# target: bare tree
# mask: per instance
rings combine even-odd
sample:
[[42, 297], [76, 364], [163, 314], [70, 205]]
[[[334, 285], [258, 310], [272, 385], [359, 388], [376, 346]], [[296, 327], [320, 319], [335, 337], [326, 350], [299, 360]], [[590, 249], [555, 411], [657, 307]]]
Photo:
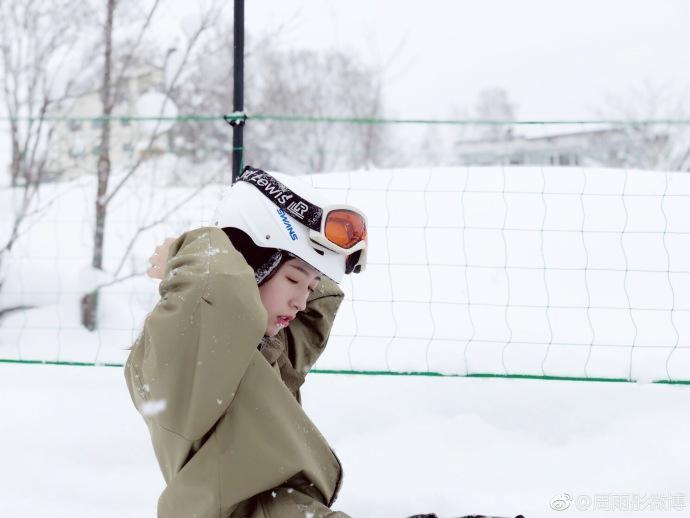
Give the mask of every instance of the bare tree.
[[73, 92], [76, 83], [74, 78], [59, 73], [61, 67], [72, 54], [78, 39], [78, 31], [74, 21], [83, 20], [85, 12], [81, 10], [81, 3], [71, 0], [48, 2], [26, 1], [0, 2], [0, 68], [4, 107], [10, 120], [11, 156], [11, 183], [13, 187], [28, 182], [40, 173], [45, 173], [46, 155], [53, 124], [46, 120], [47, 116], [58, 115]]
[[54, 200], [41, 204], [38, 196], [41, 185], [59, 174], [51, 165], [51, 145], [56, 125], [55, 118], [65, 113], [66, 106], [73, 100], [78, 86], [76, 79], [67, 72], [66, 62], [76, 54], [80, 32], [79, 25], [86, 25], [89, 14], [83, 3], [75, 0], [58, 0], [47, 2], [32, 0], [15, 0], [11, 2], [0, 2], [0, 76], [3, 107], [9, 119], [11, 156], [10, 169], [10, 184], [16, 201], [8, 235], [0, 244], [0, 265], [19, 239]]
[[485, 139], [496, 140], [506, 140], [511, 138], [512, 134], [512, 126], [509, 124], [500, 124], [500, 122], [513, 121], [515, 108], [510, 101], [507, 91], [502, 88], [487, 88], [480, 91], [478, 95], [475, 110], [476, 118], [491, 123], [480, 128], [481, 137]]
[[[384, 108], [380, 73], [363, 65], [352, 55], [340, 52], [286, 51], [278, 49], [274, 37], [266, 37], [259, 40], [249, 39], [246, 66], [245, 106], [248, 115], [276, 115], [299, 120], [250, 120], [245, 129], [245, 162], [260, 164], [265, 168], [289, 171], [310, 172], [381, 165], [385, 160], [386, 127], [366, 122], [382, 117]], [[195, 64], [193, 80], [187, 82], [174, 92], [176, 101], [184, 112], [227, 114], [232, 101], [232, 40], [225, 34], [219, 34], [204, 53], [204, 58]], [[174, 129], [183, 142], [180, 152], [186, 152], [201, 160], [208, 156], [229, 157], [229, 129], [222, 123], [200, 123]], [[331, 117], [360, 119], [359, 123], [328, 122]], [[322, 120], [317, 123], [306, 119], [314, 117]]]
[[[110, 118], [113, 110], [112, 65], [113, 22], [116, 0], [106, 0], [106, 20], [104, 28], [104, 53], [103, 82], [101, 90], [102, 112], [103, 118], [97, 170], [96, 220], [92, 264], [93, 268], [102, 269], [105, 226], [105, 221], [107, 216], [105, 199], [111, 170], [110, 151], [110, 135], [111, 125]], [[96, 315], [98, 304], [99, 291], [94, 291], [82, 297], [82, 324], [92, 331], [96, 325]]]
[[[690, 115], [690, 100], [686, 92], [677, 90], [668, 85], [663, 85], [646, 81], [625, 92], [607, 95], [601, 108], [596, 110], [597, 115], [603, 119], [621, 121], [616, 127], [626, 140], [623, 156], [615, 157], [616, 165], [646, 169], [681, 170], [685, 171], [690, 170], [690, 128], [686, 125], [664, 122], [679, 119], [687, 119]], [[663, 121], [655, 124], [649, 123], [653, 120]]]
[[[375, 71], [358, 63], [352, 55], [334, 51], [321, 53], [305, 50], [284, 52], [274, 50], [259, 55], [253, 65], [256, 76], [252, 84], [254, 96], [248, 99], [248, 107], [257, 113], [280, 115], [295, 117], [297, 121], [266, 120], [248, 126], [246, 139], [254, 145], [247, 150], [248, 157], [256, 157], [260, 163], [272, 168], [308, 172], [319, 172], [337, 169], [348, 169], [370, 165], [380, 165], [380, 146], [384, 140], [385, 127], [366, 122], [383, 117], [383, 109], [380, 80]], [[328, 122], [331, 117], [360, 119], [363, 123]], [[318, 123], [299, 119], [310, 117], [321, 119]]]
[[[143, 18], [134, 38], [128, 38], [125, 51], [120, 53], [118, 59], [114, 59], [115, 52], [113, 35], [116, 31], [118, 0], [106, 0], [106, 21], [104, 25], [103, 48], [103, 77], [101, 91], [102, 113], [102, 126], [99, 147], [97, 194], [95, 204], [94, 245], [92, 257], [92, 268], [103, 270], [103, 254], [105, 242], [108, 208], [121, 190], [142, 168], [155, 144], [163, 136], [162, 121], [158, 120], [154, 125], [133, 162], [121, 166], [123, 173], [114, 185], [109, 185], [112, 178], [111, 147], [110, 138], [112, 114], [132, 64], [138, 61], [138, 55], [143, 52], [145, 36], [152, 26], [153, 21], [160, 11], [161, 0], [153, 0]], [[171, 92], [183, 76], [198, 44], [202, 37], [218, 18], [221, 2], [212, 2], [210, 6], [201, 13], [197, 25], [188, 32], [186, 40], [182, 48], [177, 50], [180, 54], [180, 58], [170, 76], [160, 85], [163, 102], [160, 108], [159, 116], [164, 115]], [[97, 327], [97, 318], [99, 287], [82, 297], [81, 306], [82, 324], [91, 331]], [[118, 272], [132, 247], [131, 241], [119, 263]], [[127, 276], [108, 283], [108, 285], [127, 279], [132, 276]], [[163, 58], [166, 62], [172, 52], [168, 50]], [[141, 229], [136, 234], [133, 240], [141, 233]]]

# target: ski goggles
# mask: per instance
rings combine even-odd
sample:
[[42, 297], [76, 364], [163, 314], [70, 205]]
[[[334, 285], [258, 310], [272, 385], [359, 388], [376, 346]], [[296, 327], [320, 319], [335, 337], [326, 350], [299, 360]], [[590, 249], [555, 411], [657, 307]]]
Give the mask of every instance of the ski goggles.
[[246, 165], [243, 174], [236, 180], [247, 182], [254, 185], [272, 202], [298, 221], [310, 229], [309, 236], [314, 248], [321, 251], [327, 250], [346, 256], [345, 274], [358, 273], [366, 268], [367, 235], [366, 216], [352, 205], [334, 204], [322, 207], [314, 205], [297, 194], [266, 172]]

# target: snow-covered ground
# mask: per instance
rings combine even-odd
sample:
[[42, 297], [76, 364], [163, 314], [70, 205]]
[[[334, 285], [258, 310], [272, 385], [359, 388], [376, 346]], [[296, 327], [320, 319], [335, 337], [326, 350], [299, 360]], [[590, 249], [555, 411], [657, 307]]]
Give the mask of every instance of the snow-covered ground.
[[[334, 507], [359, 518], [399, 518], [422, 512], [436, 512], [446, 517], [479, 512], [510, 516], [522, 513], [529, 518], [581, 516], [659, 518], [690, 515], [690, 387], [672, 385], [525, 380], [310, 374], [303, 389], [305, 408], [342, 460], [345, 474], [340, 497]], [[0, 474], [0, 515], [4, 518], [150, 518], [156, 515], [156, 500], [164, 486], [143, 421], [130, 402], [121, 368], [0, 364], [0, 437], [4, 446]], [[626, 501], [632, 507], [637, 500], [640, 511], [617, 512]], [[557, 512], [559, 501], [570, 503], [568, 509]]]

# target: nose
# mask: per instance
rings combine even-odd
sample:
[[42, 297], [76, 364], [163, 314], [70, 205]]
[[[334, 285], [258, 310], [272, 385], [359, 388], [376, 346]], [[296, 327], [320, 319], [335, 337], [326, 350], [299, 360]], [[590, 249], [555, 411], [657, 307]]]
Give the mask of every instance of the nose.
[[302, 311], [306, 309], [306, 304], [309, 293], [308, 290], [304, 290], [304, 293], [298, 293], [293, 297], [292, 302], [293, 307], [298, 311]]

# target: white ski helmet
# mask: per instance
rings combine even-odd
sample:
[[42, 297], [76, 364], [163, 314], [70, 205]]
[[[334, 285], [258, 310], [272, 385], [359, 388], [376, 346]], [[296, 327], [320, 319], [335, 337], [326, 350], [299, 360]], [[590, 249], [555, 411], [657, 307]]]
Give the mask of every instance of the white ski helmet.
[[214, 219], [216, 227], [239, 229], [249, 236], [255, 245], [262, 248], [281, 250], [301, 259], [334, 281], [340, 282], [344, 274], [357, 273], [365, 269], [367, 243], [366, 216], [354, 206], [329, 203], [324, 196], [310, 185], [292, 176], [279, 173], [269, 173], [247, 166], [236, 183], [225, 189]]

